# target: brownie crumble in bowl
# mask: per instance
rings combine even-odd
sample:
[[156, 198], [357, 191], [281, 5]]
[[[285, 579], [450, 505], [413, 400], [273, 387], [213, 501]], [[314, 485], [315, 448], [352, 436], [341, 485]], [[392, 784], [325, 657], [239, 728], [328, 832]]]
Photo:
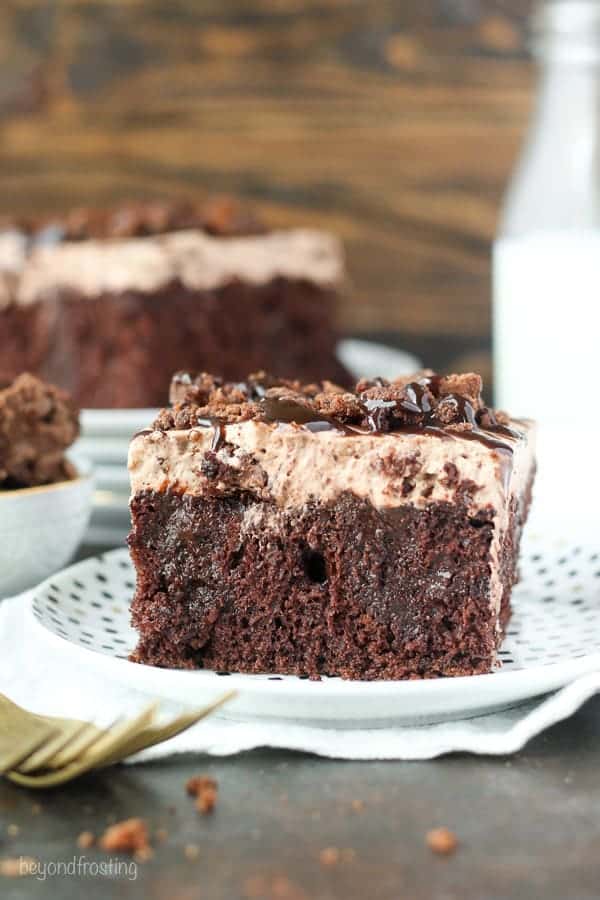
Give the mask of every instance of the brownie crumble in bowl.
[[30, 587], [59, 569], [69, 561], [85, 532], [91, 507], [93, 483], [89, 465], [70, 456], [67, 452], [79, 434], [79, 412], [69, 395], [29, 374], [23, 374], [13, 379], [0, 379], [0, 597], [16, 593]]
[[225, 383], [209, 375], [176, 374], [172, 384], [172, 407], [161, 411], [152, 428], [134, 437], [130, 449], [132, 531], [128, 540], [138, 579], [131, 614], [140, 639], [133, 659], [151, 665], [237, 672], [340, 676], [349, 679], [398, 679], [475, 674], [492, 672], [510, 611], [510, 593], [516, 578], [520, 534], [528, 512], [534, 473], [532, 423], [512, 421], [482, 404], [480, 376], [472, 374], [439, 376], [427, 371], [394, 381], [360, 381], [352, 392], [327, 382], [307, 385], [256, 374], [242, 383]]

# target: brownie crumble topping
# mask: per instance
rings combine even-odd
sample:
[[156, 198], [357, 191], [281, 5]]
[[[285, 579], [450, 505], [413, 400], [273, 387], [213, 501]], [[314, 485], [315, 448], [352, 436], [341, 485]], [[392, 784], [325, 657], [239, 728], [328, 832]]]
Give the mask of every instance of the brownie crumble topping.
[[256, 215], [233, 197], [227, 196], [215, 196], [204, 201], [146, 202], [132, 202], [113, 208], [76, 208], [63, 215], [34, 216], [15, 220], [1, 219], [0, 230], [16, 230], [26, 235], [31, 248], [68, 241], [81, 241], [89, 239], [104, 239], [145, 237], [186, 230], [200, 230], [215, 237], [239, 237], [265, 233], [266, 229]]
[[209, 426], [215, 427], [214, 450], [223, 439], [223, 425], [253, 420], [270, 423], [293, 423], [311, 431], [337, 430], [347, 434], [381, 434], [395, 431], [416, 432], [425, 431], [443, 437], [457, 433], [462, 437], [480, 440], [494, 449], [510, 451], [518, 433], [509, 426], [507, 416], [484, 405], [481, 395], [482, 383], [480, 376], [473, 373], [441, 375], [426, 370], [391, 381], [381, 378], [359, 381], [352, 392], [330, 382], [307, 384], [287, 379], [278, 379], [264, 372], [253, 373], [243, 382], [226, 382], [207, 373], [195, 375], [181, 371], [173, 377], [170, 394], [171, 408], [162, 410], [154, 424], [155, 429], [164, 431]]

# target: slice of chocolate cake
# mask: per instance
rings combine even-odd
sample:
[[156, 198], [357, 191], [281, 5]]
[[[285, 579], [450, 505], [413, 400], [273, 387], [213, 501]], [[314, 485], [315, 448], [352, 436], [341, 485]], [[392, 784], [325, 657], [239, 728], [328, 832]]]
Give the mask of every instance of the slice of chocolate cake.
[[79, 433], [78, 410], [66, 393], [28, 374], [22, 374], [13, 381], [0, 383], [0, 490], [21, 488], [53, 483], [69, 479], [75, 475], [74, 468], [65, 457], [65, 452], [75, 441]]
[[173, 383], [173, 408], [163, 410], [151, 429], [134, 437], [130, 449], [132, 531], [128, 541], [138, 577], [132, 619], [140, 635], [135, 660], [165, 667], [201, 667], [230, 671], [336, 675], [354, 679], [392, 679], [491, 672], [510, 611], [510, 593], [516, 578], [520, 534], [529, 506], [534, 469], [531, 422], [514, 422], [482, 405], [480, 376], [471, 374], [442, 377], [426, 372], [395, 381], [360, 382], [352, 393], [328, 383], [306, 385], [256, 375], [239, 384], [227, 384], [208, 376], [177, 375]]
[[0, 341], [3, 372], [14, 375], [26, 369], [70, 391], [81, 407], [155, 407], [166, 403], [165, 386], [175, 368], [212, 369], [233, 380], [263, 365], [308, 379], [347, 377], [335, 356], [333, 318], [336, 289], [344, 273], [340, 244], [328, 233], [305, 229], [266, 231], [234, 202], [222, 200], [204, 206], [146, 204], [105, 211], [78, 210], [61, 220], [18, 222], [0, 233]]

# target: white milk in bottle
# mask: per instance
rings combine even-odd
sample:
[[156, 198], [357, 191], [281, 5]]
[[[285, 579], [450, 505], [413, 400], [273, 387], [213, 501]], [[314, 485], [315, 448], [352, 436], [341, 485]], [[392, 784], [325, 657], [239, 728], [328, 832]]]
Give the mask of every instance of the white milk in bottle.
[[539, 495], [549, 513], [559, 519], [572, 516], [600, 520], [591, 500], [594, 495], [600, 504], [600, 409], [596, 410], [596, 383], [600, 381], [598, 362], [600, 355], [600, 3], [595, 0], [552, 0], [538, 7], [533, 19], [533, 48], [541, 66], [539, 89], [530, 129], [506, 199], [500, 228], [493, 252], [493, 294], [495, 403], [512, 414], [535, 418], [539, 424]]

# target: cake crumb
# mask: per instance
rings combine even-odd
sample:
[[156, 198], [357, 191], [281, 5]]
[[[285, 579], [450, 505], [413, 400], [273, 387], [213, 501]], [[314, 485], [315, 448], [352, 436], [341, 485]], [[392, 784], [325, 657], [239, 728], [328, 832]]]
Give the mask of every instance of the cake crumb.
[[39, 803], [33, 803], [31, 809], [32, 814], [35, 815], [39, 815], [42, 811], [42, 805]]
[[84, 831], [79, 834], [77, 841], [77, 846], [81, 849], [88, 849], [93, 846], [95, 842], [95, 838], [94, 834], [90, 831]]
[[160, 843], [165, 843], [168, 838], [168, 832], [166, 828], [158, 828], [155, 833], [156, 840]]
[[151, 848], [149, 842], [148, 829], [145, 820], [138, 818], [130, 818], [117, 823], [107, 828], [100, 840], [100, 847], [106, 851], [128, 852], [136, 855], [136, 859], [140, 853], [143, 857]]
[[319, 854], [319, 860], [321, 865], [325, 867], [335, 866], [341, 863], [345, 863], [352, 862], [356, 856], [355, 850], [351, 848], [344, 848], [328, 847], [321, 850]]
[[197, 811], [203, 814], [208, 814], [212, 812], [216, 804], [217, 794], [217, 787], [206, 787], [197, 795], [195, 804]]
[[364, 811], [365, 807], [365, 802], [362, 800], [357, 798], [352, 800], [351, 807], [355, 812], [360, 812]]
[[34, 874], [38, 862], [36, 858], [25, 856], [20, 857], [0, 859], [0, 876], [14, 878], [26, 876]]
[[200, 849], [198, 845], [194, 844], [187, 844], [184, 848], [184, 854], [185, 858], [189, 861], [194, 861], [198, 859], [200, 854]]
[[287, 876], [280, 874], [274, 875], [269, 878], [259, 874], [246, 878], [243, 884], [242, 893], [247, 900], [308, 900], [307, 894], [300, 886], [292, 882]]
[[15, 837], [19, 835], [20, 829], [18, 825], [12, 823], [8, 825], [6, 830], [9, 837]]
[[186, 790], [188, 794], [196, 798], [195, 804], [197, 811], [204, 815], [212, 812], [216, 804], [218, 790], [218, 786], [216, 780], [208, 776], [194, 776], [187, 781], [186, 786]]
[[439, 827], [429, 831], [426, 836], [426, 842], [428, 847], [435, 853], [441, 855], [449, 855], [455, 852], [458, 846], [458, 840], [456, 836], [452, 831], [445, 827]]
[[319, 860], [322, 866], [332, 866], [336, 865], [340, 862], [341, 856], [340, 849], [333, 847], [328, 847], [321, 850], [319, 854]]

